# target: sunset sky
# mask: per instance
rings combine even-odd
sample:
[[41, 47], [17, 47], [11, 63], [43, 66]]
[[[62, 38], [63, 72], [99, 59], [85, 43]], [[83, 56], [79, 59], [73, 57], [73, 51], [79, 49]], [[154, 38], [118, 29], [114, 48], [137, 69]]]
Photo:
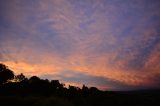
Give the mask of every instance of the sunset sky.
[[23, 73], [29, 77], [35, 75], [45, 79], [57, 79], [64, 83], [75, 85], [80, 87], [84, 84], [88, 86], [94, 86], [100, 89], [107, 90], [128, 90], [137, 89], [160, 88], [160, 0], [0, 0], [0, 62], [5, 64], [17, 74]]

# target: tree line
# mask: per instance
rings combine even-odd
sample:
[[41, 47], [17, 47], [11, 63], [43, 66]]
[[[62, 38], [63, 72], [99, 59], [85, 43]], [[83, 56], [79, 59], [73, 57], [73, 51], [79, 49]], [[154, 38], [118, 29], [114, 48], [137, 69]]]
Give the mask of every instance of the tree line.
[[33, 77], [28, 78], [22, 73], [18, 75], [14, 75], [14, 72], [7, 67], [6, 65], [2, 64], [0, 64], [0, 94], [7, 95], [43, 95], [50, 96], [48, 95], [65, 96], [73, 97], [76, 96], [86, 96], [93, 93], [100, 92], [96, 87], [90, 87], [90, 88], [84, 85], [83, 86], [82, 88], [81, 88], [74, 86], [69, 85], [69, 88], [65, 87], [65, 84], [59, 82], [59, 80], [53, 80], [49, 81], [48, 79], [42, 79], [36, 76], [31, 76]]

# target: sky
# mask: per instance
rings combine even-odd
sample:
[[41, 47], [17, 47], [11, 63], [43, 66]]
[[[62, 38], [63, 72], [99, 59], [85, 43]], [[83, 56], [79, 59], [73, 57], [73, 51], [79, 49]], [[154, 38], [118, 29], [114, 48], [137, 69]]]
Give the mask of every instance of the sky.
[[35, 75], [41, 78], [54, 79], [60, 80], [60, 82], [81, 87], [84, 84], [88, 86], [94, 86], [103, 90], [128, 90], [141, 89], [160, 88], [160, 0], [0, 0], [0, 62], [5, 64], [17, 74], [22, 73], [29, 77]]

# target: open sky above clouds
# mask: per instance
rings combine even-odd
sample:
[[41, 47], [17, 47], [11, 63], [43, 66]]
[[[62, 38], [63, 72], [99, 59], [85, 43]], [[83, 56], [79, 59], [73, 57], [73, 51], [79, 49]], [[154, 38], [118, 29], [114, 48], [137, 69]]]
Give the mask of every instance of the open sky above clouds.
[[95, 86], [104, 90], [124, 90], [154, 88], [160, 88], [160, 0], [0, 0], [0, 62], [9, 66], [16, 74], [23, 73], [27, 76], [37, 75], [42, 78], [57, 79], [68, 84], [79, 85], [85, 84], [88, 86]]

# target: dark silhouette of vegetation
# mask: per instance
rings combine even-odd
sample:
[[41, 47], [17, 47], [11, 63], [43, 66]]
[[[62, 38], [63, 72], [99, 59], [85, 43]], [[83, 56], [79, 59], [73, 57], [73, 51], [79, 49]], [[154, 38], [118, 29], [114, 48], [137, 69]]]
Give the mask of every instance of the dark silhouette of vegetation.
[[9, 70], [8, 67], [3, 64], [0, 64], [0, 84], [7, 82], [7, 80], [13, 79], [14, 78], [14, 74], [12, 70], [11, 72], [10, 68]]
[[114, 106], [112, 105], [121, 106], [156, 106], [160, 105], [160, 92], [159, 90], [155, 91], [132, 91], [124, 92], [102, 91], [98, 89], [95, 87], [89, 87], [85, 86], [84, 84], [82, 88], [81, 88], [74, 86], [65, 87], [65, 84], [59, 82], [59, 80], [53, 80], [49, 81], [48, 79], [42, 79], [36, 76], [33, 76], [28, 79], [22, 73], [18, 75], [14, 75], [13, 71], [11, 71], [8, 67], [3, 64], [0, 64], [0, 106], [12, 106], [10, 105], [19, 106]]
[[20, 74], [15, 76], [14, 80], [17, 82], [21, 82], [25, 80], [27, 80], [27, 79], [23, 74], [23, 73]]

